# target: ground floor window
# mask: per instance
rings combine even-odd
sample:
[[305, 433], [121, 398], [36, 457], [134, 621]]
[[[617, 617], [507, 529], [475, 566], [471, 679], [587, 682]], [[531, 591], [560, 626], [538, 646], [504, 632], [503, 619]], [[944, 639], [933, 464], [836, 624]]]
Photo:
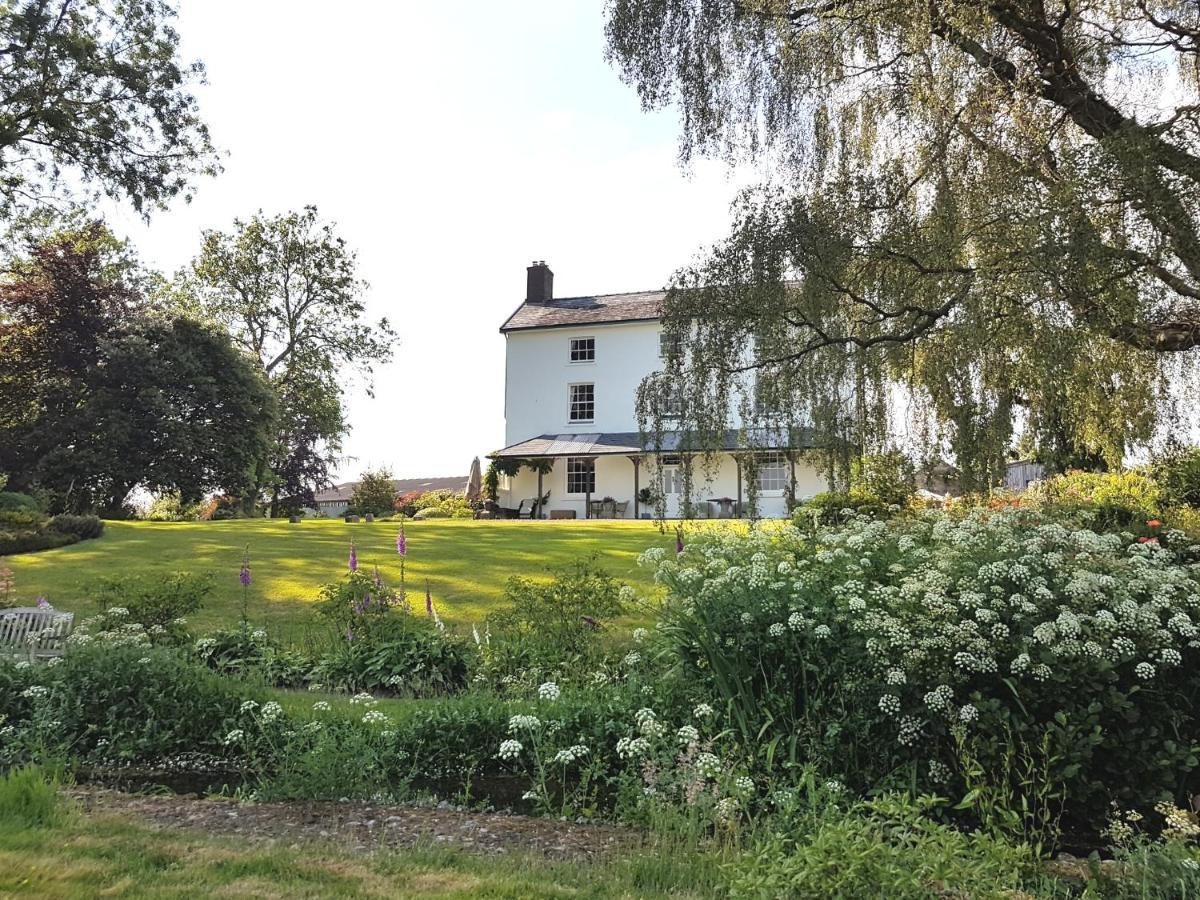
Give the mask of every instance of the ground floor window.
[[676, 456], [663, 456], [661, 462], [663, 469], [663, 493], [669, 495], [682, 493], [683, 478], [681, 457]]
[[787, 489], [787, 462], [783, 454], [776, 454], [765, 454], [759, 458], [757, 477], [759, 491], [764, 493], [769, 492], [781, 492]]
[[567, 476], [566, 493], [571, 494], [580, 494], [595, 493], [595, 462], [594, 458], [578, 457], [567, 458], [566, 466]]

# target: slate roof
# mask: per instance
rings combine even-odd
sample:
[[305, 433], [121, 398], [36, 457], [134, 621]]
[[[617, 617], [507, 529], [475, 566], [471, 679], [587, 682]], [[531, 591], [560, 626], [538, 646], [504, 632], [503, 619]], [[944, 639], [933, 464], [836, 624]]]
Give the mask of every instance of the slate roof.
[[[653, 441], [649, 437], [644, 444], [638, 432], [618, 432], [612, 433], [541, 435], [511, 445], [495, 452], [490, 456], [517, 458], [612, 455], [633, 455], [658, 452], [676, 452], [680, 445], [680, 433], [663, 434], [663, 446], [661, 451], [653, 449]], [[804, 429], [792, 435], [787, 430], [788, 429], [752, 429], [747, 432], [745, 444], [760, 449], [809, 449], [814, 446], [811, 431]], [[728, 429], [725, 434], [722, 450], [731, 451], [743, 448], [737, 429]]]
[[662, 302], [667, 292], [662, 290], [553, 299], [544, 303], [522, 303], [500, 328], [501, 333], [527, 329], [561, 327], [635, 321], [653, 321], [660, 318]]
[[[436, 490], [466, 491], [469, 475], [458, 476], [406, 479], [394, 479], [393, 483], [398, 496], [414, 491], [426, 492]], [[359, 484], [358, 480], [339, 484], [315, 494], [315, 502], [320, 503], [324, 502], [333, 503], [349, 500], [354, 489]]]

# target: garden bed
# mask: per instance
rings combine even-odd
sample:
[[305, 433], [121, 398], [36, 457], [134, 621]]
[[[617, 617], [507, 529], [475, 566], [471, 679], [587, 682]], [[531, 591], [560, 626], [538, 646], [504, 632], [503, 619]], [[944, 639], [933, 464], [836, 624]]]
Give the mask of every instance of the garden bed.
[[225, 837], [289, 845], [314, 842], [332, 843], [358, 853], [429, 845], [488, 854], [531, 853], [553, 859], [590, 860], [639, 846], [643, 839], [637, 832], [616, 826], [570, 823], [551, 819], [458, 809], [444, 802], [433, 808], [353, 802], [304, 802], [244, 804], [228, 799], [203, 799], [179, 795], [133, 794], [90, 786], [74, 786], [67, 793], [87, 815], [126, 815], [163, 829], [193, 829]]

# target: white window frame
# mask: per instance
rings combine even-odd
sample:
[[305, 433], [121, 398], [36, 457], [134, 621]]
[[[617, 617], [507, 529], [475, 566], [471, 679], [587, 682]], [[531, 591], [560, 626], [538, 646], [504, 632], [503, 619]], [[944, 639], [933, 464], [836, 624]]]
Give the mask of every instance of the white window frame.
[[[567, 457], [564, 468], [565, 476], [565, 494], [575, 496], [584, 496], [590, 493], [595, 493], [595, 457]], [[587, 477], [590, 473], [590, 490], [572, 490], [572, 487], [580, 487], [578, 483], [572, 484], [573, 477]], [[587, 487], [586, 481], [582, 486]]]
[[[667, 345], [670, 340], [666, 331], [660, 331], [658, 335], [659, 353], [659, 358], [665, 360], [668, 358]], [[682, 345], [681, 339], [677, 344]]]
[[[579, 382], [568, 384], [568, 413], [567, 422], [573, 425], [580, 424], [592, 424], [595, 420], [595, 382]], [[590, 388], [591, 394], [590, 404], [591, 408], [591, 417], [575, 417], [577, 405], [582, 408], [590, 401], [576, 400], [576, 389]]]
[[672, 383], [664, 386], [660, 399], [661, 416], [665, 419], [677, 419], [682, 417], [682, 393], [678, 385]]
[[682, 495], [683, 482], [682, 461], [679, 456], [663, 456], [660, 463], [662, 470], [662, 482], [664, 495]]
[[[596, 359], [595, 336], [580, 336], [568, 338], [568, 362], [572, 365], [578, 365], [594, 363]], [[590, 342], [590, 356], [585, 358], [576, 358], [576, 352], [585, 352], [580, 348], [575, 347], [577, 343]]]
[[[768, 453], [762, 455], [758, 458], [757, 477], [758, 492], [763, 495], [783, 494], [788, 488], [788, 461], [784, 453]], [[769, 481], [764, 477], [772, 473]]]

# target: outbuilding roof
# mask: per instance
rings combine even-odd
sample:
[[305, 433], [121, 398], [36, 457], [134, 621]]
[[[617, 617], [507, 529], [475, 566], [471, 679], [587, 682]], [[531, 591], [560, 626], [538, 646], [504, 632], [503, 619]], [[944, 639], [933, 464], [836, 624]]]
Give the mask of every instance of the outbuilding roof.
[[658, 290], [627, 293], [552, 299], [544, 302], [523, 302], [500, 328], [501, 333], [519, 330], [638, 321], [654, 321], [660, 319], [662, 303], [667, 291]]
[[[438, 490], [465, 491], [469, 480], [469, 475], [458, 476], [403, 479], [393, 479], [396, 494], [403, 495], [414, 491], [423, 492]], [[335, 503], [349, 500], [359, 481], [349, 481], [331, 487], [315, 494], [314, 499], [316, 503]]]

